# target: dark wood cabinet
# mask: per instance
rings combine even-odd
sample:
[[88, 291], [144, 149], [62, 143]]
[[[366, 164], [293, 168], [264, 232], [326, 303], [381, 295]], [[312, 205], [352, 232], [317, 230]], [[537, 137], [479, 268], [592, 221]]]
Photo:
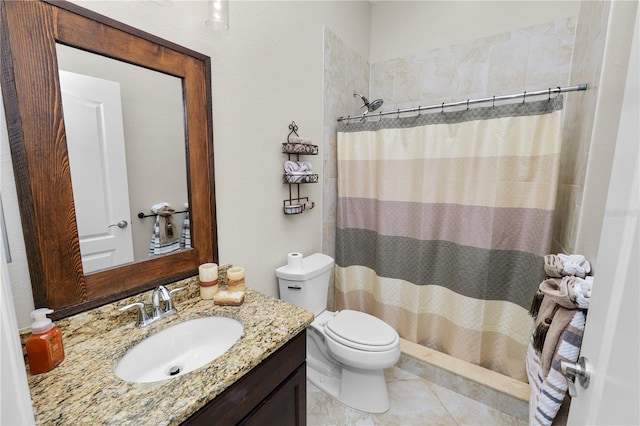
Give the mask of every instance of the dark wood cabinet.
[[244, 376], [188, 419], [182, 424], [191, 426], [206, 425], [276, 425], [280, 426], [293, 425], [306, 425], [306, 330], [300, 333], [285, 345], [255, 367]]

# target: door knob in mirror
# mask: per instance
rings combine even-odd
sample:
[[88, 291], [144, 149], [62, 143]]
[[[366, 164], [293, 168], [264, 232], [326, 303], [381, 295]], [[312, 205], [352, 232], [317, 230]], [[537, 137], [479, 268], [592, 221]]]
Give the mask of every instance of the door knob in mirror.
[[117, 223], [118, 224], [109, 225], [109, 227], [113, 227], [116, 226], [120, 228], [126, 228], [128, 226], [128, 222], [126, 220], [122, 220]]

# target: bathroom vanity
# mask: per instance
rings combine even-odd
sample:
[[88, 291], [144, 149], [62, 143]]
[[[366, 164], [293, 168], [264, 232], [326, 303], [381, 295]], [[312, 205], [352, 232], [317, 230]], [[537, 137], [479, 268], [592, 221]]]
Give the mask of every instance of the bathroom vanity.
[[217, 397], [185, 421], [183, 425], [204, 425], [221, 424], [228, 425], [240, 423], [262, 425], [268, 424], [287, 425], [306, 425], [306, 366], [305, 362], [306, 340], [305, 332], [301, 332], [288, 343], [266, 359]]
[[[306, 410], [305, 330], [314, 318], [312, 313], [249, 289], [244, 304], [239, 307], [214, 305], [211, 300], [200, 300], [197, 277], [173, 284], [170, 288], [188, 285], [188, 290], [175, 293], [175, 303], [178, 313], [164, 318], [146, 327], [136, 327], [136, 311], [121, 312], [117, 309], [135, 301], [150, 302], [150, 292], [138, 295], [57, 321], [56, 325], [62, 329], [66, 356], [62, 364], [50, 372], [38, 375], [27, 373], [37, 424], [117, 424], [154, 425], [257, 424], [276, 423], [282, 425], [305, 424]], [[245, 334], [229, 350], [209, 364], [189, 373], [158, 382], [134, 383], [123, 381], [114, 372], [115, 365], [129, 349], [147, 337], [175, 324], [192, 319], [211, 315], [226, 316], [242, 322]]]

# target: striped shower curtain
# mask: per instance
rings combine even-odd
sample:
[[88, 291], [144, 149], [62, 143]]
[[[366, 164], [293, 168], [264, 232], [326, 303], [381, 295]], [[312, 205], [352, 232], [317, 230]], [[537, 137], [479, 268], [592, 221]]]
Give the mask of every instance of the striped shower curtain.
[[563, 102], [561, 96], [548, 100], [428, 114], [405, 118], [338, 124], [338, 192], [336, 254], [336, 309], [355, 309], [375, 315], [393, 326], [403, 338], [526, 382], [525, 358], [532, 325], [528, 312], [533, 295], [544, 277], [543, 256], [549, 254], [559, 169]]

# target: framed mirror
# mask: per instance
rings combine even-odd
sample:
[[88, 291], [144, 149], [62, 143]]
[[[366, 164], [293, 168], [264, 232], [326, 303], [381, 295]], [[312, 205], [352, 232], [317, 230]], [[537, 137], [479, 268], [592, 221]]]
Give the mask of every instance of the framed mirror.
[[[174, 76], [57, 43], [56, 50], [61, 88], [67, 145], [83, 269], [85, 274], [190, 247], [187, 226], [184, 233], [185, 241], [180, 241], [184, 224], [189, 225], [187, 180], [182, 85], [182, 80]], [[157, 241], [155, 222], [162, 220], [151, 211], [151, 207], [162, 202], [169, 204], [174, 210], [170, 223], [172, 233], [161, 246], [150, 246], [150, 240]]]
[[[67, 2], [48, 0], [0, 1], [2, 73], [2, 89], [35, 307], [47, 306], [55, 310], [54, 318], [64, 317], [153, 287], [195, 275], [199, 264], [218, 260], [213, 161], [213, 144], [210, 58]], [[70, 144], [75, 127], [64, 119], [72, 108], [63, 101], [60, 68], [71, 68], [76, 60], [68, 60], [70, 50], [106, 60], [158, 75], [161, 81], [175, 81], [161, 85], [174, 88], [168, 112], [159, 108], [149, 111], [139, 106], [132, 109], [163, 120], [170, 116], [184, 136], [178, 138], [177, 147], [170, 148], [153, 133], [159, 125], [152, 121], [142, 125], [152, 132], [125, 131], [125, 144], [136, 138], [130, 135], [139, 133], [138, 139], [147, 143], [147, 149], [128, 145], [126, 151], [147, 150], [154, 145], [153, 155], [167, 154], [176, 165], [177, 174], [167, 185], [186, 180], [186, 194], [177, 189], [174, 204], [184, 200], [188, 207], [191, 245], [179, 250], [142, 259], [126, 260], [115, 266], [83, 267], [76, 205], [95, 205], [74, 197], [74, 192], [79, 193], [79, 184], [72, 184], [79, 157], [83, 161], [87, 155], [78, 154]], [[129, 193], [129, 199], [140, 199], [147, 189], [137, 187]], [[150, 172], [145, 183], [151, 188], [161, 187]], [[116, 224], [125, 218], [107, 214], [105, 220]], [[144, 225], [151, 240], [153, 216]], [[139, 224], [141, 219], [128, 215], [129, 223]], [[87, 146], [85, 138], [75, 136], [83, 148]], [[133, 180], [145, 182], [144, 172]], [[136, 114], [126, 114], [123, 106], [125, 120]], [[175, 210], [184, 210], [184, 205], [177, 205]], [[165, 197], [160, 191], [156, 197]], [[182, 225], [180, 217], [174, 219]]]

